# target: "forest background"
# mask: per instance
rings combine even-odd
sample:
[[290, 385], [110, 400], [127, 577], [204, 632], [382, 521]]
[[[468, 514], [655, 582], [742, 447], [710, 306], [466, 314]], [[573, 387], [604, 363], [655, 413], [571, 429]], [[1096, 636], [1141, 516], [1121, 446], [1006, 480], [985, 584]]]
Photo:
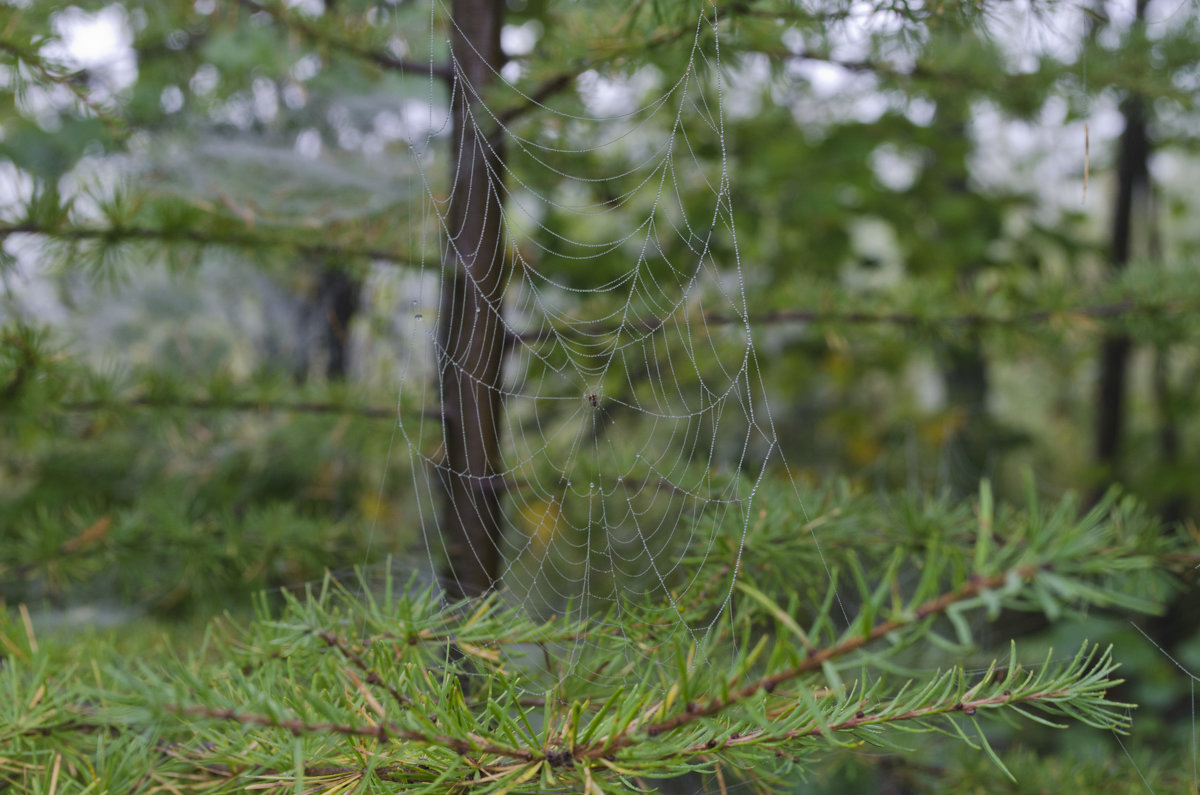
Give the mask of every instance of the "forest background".
[[[474, 97], [508, 133], [574, 147], [584, 173], [625, 175], [641, 155], [636, 145], [608, 146], [624, 115], [652, 105], [680, 74], [695, 73], [722, 110], [706, 137], [687, 127], [693, 177], [674, 184], [680, 216], [715, 211], [726, 231], [704, 244], [702, 260], [739, 277], [743, 313], [685, 307], [647, 321], [690, 330], [681, 348], [666, 343], [641, 378], [699, 391], [711, 364], [688, 341], [712, 339], [715, 359], [743, 343], [727, 335], [746, 321], [761, 387], [748, 404], [768, 408], [779, 450], [756, 456], [716, 442], [700, 456], [708, 471], [752, 472], [771, 508], [794, 495], [808, 515], [858, 517], [847, 544], [888, 544], [887, 511], [926, 513], [938, 527], [990, 513], [991, 499], [1030, 511], [1068, 500], [1052, 521], [1068, 523], [1097, 504], [1152, 536], [1163, 580], [1142, 603], [1120, 589], [1076, 612], [1043, 601], [1036, 617], [1009, 610], [973, 619], [952, 649], [934, 644], [917, 665], [985, 665], [1015, 635], [1035, 651], [1112, 643], [1123, 680], [1118, 700], [1140, 704], [1129, 739], [1101, 730], [994, 735], [999, 755], [1024, 786], [1195, 788], [1200, 609], [1195, 590], [1200, 494], [1200, 224], [1196, 224], [1200, 14], [1191, 2], [964, 4], [745, 2], [692, 8], [689, 4], [520, 2], [503, 5], [495, 85]], [[430, 549], [426, 466], [442, 453], [420, 438], [400, 457], [394, 428], [437, 410], [446, 379], [434, 350], [448, 311], [438, 266], [415, 255], [439, 251], [427, 199], [453, 194], [454, 137], [445, 61], [454, 10], [403, 1], [0, 3], [0, 276], [0, 433], [0, 572], [9, 676], [41, 645], [50, 677], [80, 655], [143, 661], [210, 643], [212, 616], [247, 622], [258, 598], [360, 567], [436, 578], [445, 562]], [[509, 228], [506, 245], [556, 281], [555, 312], [604, 317], [613, 305], [588, 285], [623, 278], [629, 247], [588, 248], [585, 265], [545, 245], [552, 238], [588, 245], [656, 211], [602, 180], [580, 186], [516, 151], [502, 181], [551, 200], [535, 227]], [[953, 765], [925, 746], [873, 756], [850, 748], [802, 765], [808, 788], [864, 792], [1011, 786], [985, 753], [968, 751]], [[541, 426], [594, 410], [633, 434], [656, 432], [625, 369], [604, 370], [594, 386], [556, 379], [532, 357], [508, 359], [504, 394], [556, 397], [534, 413]], [[3, 780], [54, 791], [62, 758], [82, 781], [91, 751], [28, 740], [19, 730], [43, 697], [20, 696], [4, 730], [29, 741], [29, 757], [0, 755]], [[543, 500], [508, 498], [504, 528], [546, 545], [582, 525]], [[503, 299], [534, 341], [552, 324], [527, 312], [529, 281], [516, 276]], [[681, 114], [645, 115], [644, 134], [677, 140]], [[567, 200], [615, 208], [599, 232]], [[752, 410], [741, 405], [722, 425], [752, 439]], [[783, 627], [787, 589], [762, 597]], [[671, 267], [647, 259], [651, 281], [675, 285]], [[837, 570], [836, 553], [814, 578], [820, 591]], [[777, 520], [781, 531], [807, 525], [794, 511]], [[866, 568], [863, 593], [889, 576]], [[1145, 508], [1119, 508], [1113, 485]], [[593, 343], [609, 331], [572, 326]]]

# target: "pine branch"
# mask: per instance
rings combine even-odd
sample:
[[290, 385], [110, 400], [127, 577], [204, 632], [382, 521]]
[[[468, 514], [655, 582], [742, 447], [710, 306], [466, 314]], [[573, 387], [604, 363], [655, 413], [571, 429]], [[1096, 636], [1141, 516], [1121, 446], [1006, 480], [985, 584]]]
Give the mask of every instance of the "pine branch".
[[711, 717], [743, 703], [761, 691], [769, 694], [782, 684], [808, 673], [820, 670], [826, 663], [855, 651], [895, 631], [946, 612], [952, 605], [978, 596], [982, 591], [996, 589], [1011, 583], [1010, 577], [1025, 582], [1039, 572], [1037, 567], [1027, 566], [988, 577], [976, 577], [961, 587], [930, 600], [905, 615], [878, 623], [866, 633], [854, 635], [831, 647], [809, 650], [804, 661], [795, 666], [763, 677], [732, 690], [728, 696], [714, 698], [704, 703], [690, 703], [684, 711], [670, 718], [653, 723], [616, 737], [603, 740], [582, 751], [581, 758], [597, 758], [635, 744], [642, 733], [651, 738], [682, 728], [701, 719]]
[[503, 746], [491, 742], [481, 735], [469, 733], [464, 737], [434, 734], [412, 730], [395, 723], [363, 724], [343, 724], [323, 722], [307, 722], [299, 719], [283, 718], [234, 710], [172, 704], [165, 704], [163, 709], [169, 712], [237, 723], [283, 729], [296, 736], [319, 734], [334, 734], [351, 737], [367, 737], [384, 744], [404, 740], [432, 747], [448, 749], [461, 755], [489, 755], [529, 762], [540, 759], [540, 755], [531, 750]]
[[387, 53], [361, 47], [352, 42], [334, 37], [316, 27], [301, 20], [284, 5], [268, 5], [252, 0], [235, 0], [239, 4], [255, 13], [265, 13], [289, 29], [312, 43], [345, 53], [379, 67], [408, 75], [421, 76], [449, 81], [454, 79], [454, 71], [450, 65], [441, 65], [398, 58]]
[[[1023, 687], [1012, 681], [1020, 669], [1015, 667], [1008, 670], [1008, 675], [999, 686], [1005, 688], [997, 694], [977, 697], [952, 697], [910, 709], [895, 710], [892, 703], [873, 705], [863, 703], [853, 716], [845, 720], [821, 725], [813, 723], [806, 727], [775, 734], [765, 730], [746, 732], [717, 743], [710, 741], [688, 747], [687, 751], [698, 754], [738, 745], [765, 741], [771, 743], [813, 737], [827, 737], [832, 732], [852, 732], [868, 727], [879, 727], [912, 721], [923, 721], [929, 718], [954, 715], [974, 716], [979, 710], [1019, 705], [1053, 708], [1061, 702], [1078, 698], [1079, 687], [1061, 686], [1066, 676], [1060, 674], [1050, 686], [1040, 686], [1039, 672], [1029, 672]], [[1072, 668], [1084, 673], [1083, 681], [1088, 687], [1106, 690], [1121, 684], [1123, 680], [1107, 678], [1115, 668], [1108, 650], [1096, 661], [1094, 646], [1090, 652], [1085, 644], [1075, 659]], [[1113, 703], [1108, 705], [1113, 725], [1104, 727], [1123, 732], [1128, 730], [1132, 720], [1127, 714], [1117, 713], [1116, 709], [1129, 709], [1134, 705]], [[971, 688], [972, 692], [979, 690], [991, 680], [994, 666], [983, 681]]]
[[392, 685], [384, 681], [382, 677], [370, 667], [363, 657], [350, 648], [345, 640], [334, 633], [329, 631], [322, 631], [317, 634], [329, 647], [336, 650], [362, 672], [366, 675], [365, 684], [383, 687], [400, 707], [407, 708], [412, 707], [412, 701], [401, 693]]
[[[64, 744], [105, 729], [116, 744], [144, 737], [148, 726], [165, 733], [153, 746], [185, 775], [223, 776], [233, 784], [290, 778], [296, 773], [367, 778], [380, 772], [434, 791], [469, 782], [482, 791], [544, 792], [594, 783], [618, 786], [628, 776], [660, 776], [721, 765], [751, 766], [801, 760], [822, 749], [864, 739], [888, 745], [887, 730], [943, 732], [986, 751], [986, 737], [964, 735], [976, 713], [1018, 714], [1047, 725], [1058, 715], [1120, 732], [1127, 728], [1126, 706], [1109, 700], [1115, 666], [1109, 655], [1087, 645], [1067, 664], [1021, 665], [1015, 648], [972, 685], [961, 667], [931, 675], [918, 667], [911, 682], [897, 690], [884, 676], [840, 685], [838, 671], [872, 667], [935, 632], [934, 618], [963, 623], [964, 610], [1032, 607], [1055, 613], [1060, 602], [1145, 608], [1130, 575], [1141, 572], [1162, 578], [1161, 561], [1181, 545], [1155, 532], [1152, 520], [1114, 495], [1078, 519], [1071, 502], [1033, 515], [992, 508], [986, 488], [973, 512], [935, 501], [925, 511], [897, 508], [891, 519], [864, 509], [875, 500], [838, 498], [824, 505], [822, 532], [831, 543], [882, 521], [886, 526], [882, 566], [875, 546], [825, 545], [823, 560], [837, 572], [827, 588], [860, 608], [848, 625], [832, 617], [833, 596], [810, 608], [808, 628], [799, 628], [807, 607], [770, 605], [767, 594], [729, 606], [735, 621], [699, 642], [679, 630], [679, 611], [697, 608], [685, 591], [674, 609], [630, 603], [587, 622], [562, 618], [540, 624], [496, 594], [447, 607], [437, 589], [398, 591], [389, 580], [379, 589], [345, 590], [331, 581], [305, 599], [286, 593], [282, 613], [246, 629], [244, 639], [217, 637], [202, 656], [154, 670], [136, 663], [113, 669], [103, 690], [51, 687], [55, 700], [16, 720], [31, 742]], [[763, 552], [792, 573], [805, 567], [804, 528], [792, 522], [796, 494], [776, 495], [769, 488], [760, 495], [763, 514], [744, 536], [744, 554], [709, 546], [696, 578], [703, 583], [738, 564], [749, 594]], [[553, 655], [558, 646], [586, 669], [566, 678], [528, 663], [531, 647]], [[901, 574], [919, 565], [922, 577], [907, 600], [898, 593]], [[475, 678], [470, 701], [463, 695], [460, 677]], [[734, 653], [729, 671], [712, 663], [727, 652]], [[19, 700], [4, 708], [19, 715], [32, 710]], [[304, 747], [304, 757], [291, 765], [293, 749]], [[888, 647], [865, 652], [887, 636]], [[724, 604], [719, 588], [710, 601]]]
[[500, 110], [492, 113], [492, 118], [500, 128], [505, 128], [528, 112], [539, 110], [548, 99], [573, 85], [579, 75], [592, 67], [590, 62], [586, 61], [576, 68], [560, 72], [546, 79], [524, 95], [521, 103]]
[[[398, 416], [397, 407], [367, 406], [358, 406], [326, 402], [241, 399], [196, 399], [157, 396], [127, 399], [102, 399], [65, 402], [58, 407], [67, 412], [91, 413], [122, 408], [166, 410], [223, 411], [253, 413], [275, 413], [353, 416], [375, 420], [396, 421]], [[440, 412], [428, 411], [423, 413], [427, 418], [440, 419]]]
[[[696, 317], [689, 317], [690, 322], [703, 327], [738, 326], [761, 327], [794, 323], [863, 326], [877, 325], [916, 328], [965, 328], [978, 329], [990, 327], [1020, 328], [1037, 325], [1069, 324], [1083, 318], [1099, 320], [1119, 320], [1141, 315], [1171, 315], [1184, 316], [1200, 310], [1200, 302], [1192, 299], [1160, 300], [1125, 299], [1056, 309], [1039, 309], [1021, 313], [1001, 313], [969, 312], [939, 316], [902, 312], [878, 312], [854, 310], [787, 310], [743, 317], [716, 312], [705, 312]], [[627, 322], [620, 326], [597, 324], [559, 326], [515, 334], [515, 341], [533, 344], [563, 337], [612, 335], [622, 331], [652, 334], [670, 327], [671, 317], [653, 316], [634, 322]]]
[[65, 242], [98, 241], [107, 244], [134, 242], [188, 243], [203, 246], [222, 246], [252, 249], [282, 249], [326, 259], [366, 259], [414, 267], [427, 267], [424, 263], [414, 260], [407, 254], [391, 250], [296, 240], [296, 229], [283, 229], [274, 234], [257, 231], [231, 231], [185, 227], [175, 228], [161, 228], [119, 225], [108, 227], [93, 227], [69, 224], [45, 224], [34, 222], [0, 224], [0, 241], [14, 234], [34, 234]]
[[43, 82], [59, 86], [67, 90], [84, 109], [102, 122], [115, 140], [122, 140], [126, 134], [123, 122], [96, 102], [89, 94], [84, 85], [87, 75], [86, 70], [71, 71], [41, 56], [37, 51], [7, 39], [0, 38], [0, 52], [6, 52], [17, 60], [17, 67], [11, 70], [11, 80], [24, 80], [21, 67], [25, 67]]

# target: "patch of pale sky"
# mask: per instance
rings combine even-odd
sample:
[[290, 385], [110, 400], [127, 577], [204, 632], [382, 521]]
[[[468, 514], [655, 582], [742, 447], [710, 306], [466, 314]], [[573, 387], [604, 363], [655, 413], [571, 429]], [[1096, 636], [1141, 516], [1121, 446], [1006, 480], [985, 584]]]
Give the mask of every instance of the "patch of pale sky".
[[219, 70], [211, 64], [202, 64], [195, 72], [189, 81], [189, 87], [192, 93], [198, 96], [205, 96], [213, 92], [219, 83], [220, 77]]
[[632, 75], [617, 78], [602, 75], [594, 70], [588, 70], [580, 74], [576, 82], [580, 96], [590, 114], [601, 119], [629, 115], [639, 109], [643, 97], [662, 86], [662, 73], [655, 67], [646, 65], [636, 70]]
[[10, 214], [16, 211], [28, 201], [32, 194], [33, 186], [32, 178], [26, 173], [18, 168], [10, 161], [6, 159], [0, 159], [0, 213]]
[[[1067, 120], [1067, 101], [1061, 98], [1047, 103], [1035, 121], [1029, 122], [1009, 119], [991, 103], [977, 102], [972, 111], [971, 134], [976, 143], [971, 159], [970, 168], [974, 184], [986, 189], [1035, 190], [1041, 198], [1040, 204], [1046, 212], [1056, 213], [1061, 208], [1078, 209], [1084, 200], [1083, 177], [1086, 159], [1091, 159], [1090, 168], [1094, 176], [1100, 172], [1107, 148], [1096, 147], [1096, 141], [1114, 140], [1124, 127], [1116, 102], [1102, 96], [1092, 106], [1088, 119]], [[1105, 207], [1104, 194], [1093, 183], [1085, 206]], [[1085, 149], [1085, 124], [1092, 147]]]
[[295, 9], [306, 15], [314, 17], [321, 15], [325, 9], [325, 4], [324, 0], [285, 0], [285, 5], [290, 8]]
[[501, 79], [510, 84], [516, 83], [522, 78], [526, 71], [521, 62], [514, 60], [510, 60], [503, 65], [500, 70]]
[[870, 155], [872, 169], [881, 183], [890, 190], [900, 192], [907, 190], [913, 185], [920, 170], [922, 159], [918, 153], [903, 149], [889, 142], [876, 147]]
[[113, 4], [91, 14], [71, 5], [53, 16], [52, 25], [57, 38], [47, 43], [41, 52], [45, 57], [59, 61], [71, 68], [88, 70], [99, 80], [93, 80], [93, 91], [96, 100], [103, 101], [131, 85], [136, 80], [137, 72], [136, 58], [132, 48], [133, 32], [129, 16], [122, 6]]
[[396, 35], [389, 38], [387, 46], [388, 52], [395, 57], [403, 59], [409, 55], [410, 49], [407, 40], [402, 36]]
[[279, 96], [276, 81], [260, 76], [253, 79], [252, 90], [256, 118], [264, 123], [268, 123], [274, 120], [278, 114]]
[[298, 59], [291, 69], [291, 77], [296, 80], [302, 82], [309, 80], [316, 76], [319, 72], [321, 67], [321, 62], [320, 57], [315, 54], [309, 54]]
[[762, 96], [761, 88], [770, 78], [770, 60], [764, 53], [749, 53], [729, 70], [724, 97], [726, 111], [731, 118], [749, 118], [761, 112]]
[[169, 85], [162, 90], [160, 97], [160, 103], [162, 108], [165, 113], [170, 114], [176, 113], [182, 109], [185, 103], [185, 98], [182, 89], [175, 85]]
[[318, 158], [321, 154], [323, 147], [322, 139], [319, 131], [314, 128], [307, 128], [297, 135], [294, 148], [297, 155], [303, 158], [312, 160]]
[[535, 20], [530, 20], [520, 25], [504, 25], [501, 30], [501, 46], [506, 55], [510, 57], [521, 57], [531, 53], [542, 34], [542, 24]]
[[524, 64], [520, 59], [532, 52], [542, 33], [541, 23], [535, 20], [530, 20], [520, 25], [504, 25], [500, 32], [501, 47], [505, 54], [514, 60], [507, 61], [500, 70], [501, 77], [510, 84], [519, 81], [526, 71]]

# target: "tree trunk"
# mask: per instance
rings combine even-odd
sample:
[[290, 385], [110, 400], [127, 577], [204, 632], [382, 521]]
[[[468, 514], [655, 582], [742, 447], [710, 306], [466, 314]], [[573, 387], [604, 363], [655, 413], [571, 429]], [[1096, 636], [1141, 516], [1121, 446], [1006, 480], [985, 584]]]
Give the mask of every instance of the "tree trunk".
[[506, 343], [500, 314], [507, 280], [502, 232], [500, 184], [503, 161], [497, 135], [490, 140], [479, 126], [488, 118], [475, 113], [502, 60], [499, 36], [505, 4], [500, 0], [452, 0], [451, 49], [456, 68], [451, 97], [451, 193], [447, 218], [445, 255], [448, 267], [444, 270], [439, 319], [439, 361], [444, 451], [438, 470], [443, 493], [441, 524], [446, 556], [443, 573], [448, 595], [453, 598], [480, 594], [494, 585], [500, 567], [501, 492], [499, 431], [502, 408], [502, 366]]

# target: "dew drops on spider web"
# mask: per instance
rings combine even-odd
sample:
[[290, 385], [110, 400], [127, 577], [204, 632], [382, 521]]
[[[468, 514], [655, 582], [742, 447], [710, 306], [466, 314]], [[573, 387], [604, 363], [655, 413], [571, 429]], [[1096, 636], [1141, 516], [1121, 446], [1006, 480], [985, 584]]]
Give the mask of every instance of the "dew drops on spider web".
[[[741, 385], [745, 347], [685, 321], [689, 307], [716, 302], [731, 316], [742, 302], [727, 268], [710, 255], [714, 212], [728, 213], [723, 133], [707, 123], [722, 91], [697, 59], [681, 65], [686, 91], [673, 90], [631, 116], [650, 148], [633, 154], [609, 134], [620, 122], [561, 113], [549, 102], [538, 109], [565, 130], [552, 149], [510, 152], [516, 167], [572, 187], [562, 196], [508, 192], [502, 179], [487, 184], [510, 200], [494, 205], [508, 234], [498, 250], [481, 248], [474, 254], [504, 259], [512, 280], [494, 291], [450, 290], [436, 263], [460, 231], [447, 221], [444, 195], [427, 192], [429, 238], [416, 222], [414, 253], [431, 265], [412, 281], [410, 317], [419, 322], [429, 306], [431, 326], [410, 325], [424, 354], [409, 379], [408, 393], [421, 409], [397, 444], [415, 486], [415, 513], [430, 517], [426, 546], [435, 570], [440, 534], [479, 512], [466, 487], [448, 500], [435, 488], [444, 456], [473, 404], [439, 405], [444, 399], [475, 400], [445, 387], [451, 368], [476, 382], [475, 361], [444, 335], [457, 333], [478, 343], [502, 338], [505, 361], [485, 375], [502, 423], [495, 465], [503, 482], [521, 485], [502, 499], [501, 551], [494, 581], [509, 589], [506, 597], [530, 611], [563, 610], [590, 618], [592, 609], [635, 601], [649, 610], [663, 609], [667, 625], [681, 622], [679, 597], [695, 601], [697, 614], [719, 614], [706, 591], [697, 590], [671, 555], [685, 543], [712, 544], [693, 529], [709, 506], [738, 505], [738, 515], [721, 513], [736, 538], [746, 510], [702, 475], [707, 468], [744, 470], [739, 456], [698, 455], [694, 442], [727, 404], [732, 414], [754, 397], [748, 384], [720, 392], [711, 412], [693, 413], [679, 390], [678, 355], [688, 352], [688, 372], [709, 367], [692, 353], [697, 335], [713, 339], [712, 378]], [[638, 281], [608, 281], [608, 259], [635, 245], [662, 260], [667, 270], [639, 272]], [[751, 434], [772, 435], [746, 421], [713, 426], [722, 450], [745, 450]], [[604, 634], [571, 641], [569, 669], [591, 666], [585, 650], [609, 643]], [[711, 157], [675, 146], [691, 131], [717, 133]], [[476, 319], [438, 332], [448, 312]], [[665, 169], [670, 187], [642, 180], [655, 167]], [[474, 478], [466, 459], [456, 462], [450, 477]], [[711, 629], [710, 616], [687, 635], [698, 641]], [[593, 230], [594, 206], [614, 214]], [[608, 188], [629, 194], [615, 205], [605, 203]], [[620, 648], [630, 664], [642, 656], [639, 648]], [[415, 419], [459, 417], [457, 425]], [[605, 90], [639, 93], [613, 81]], [[651, 594], [673, 594], [664, 604], [648, 598]], [[554, 224], [542, 225], [541, 214], [552, 213]], [[655, 451], [645, 465], [640, 448]], [[424, 293], [438, 285], [440, 298]], [[543, 262], [524, 261], [534, 252]]]

